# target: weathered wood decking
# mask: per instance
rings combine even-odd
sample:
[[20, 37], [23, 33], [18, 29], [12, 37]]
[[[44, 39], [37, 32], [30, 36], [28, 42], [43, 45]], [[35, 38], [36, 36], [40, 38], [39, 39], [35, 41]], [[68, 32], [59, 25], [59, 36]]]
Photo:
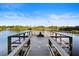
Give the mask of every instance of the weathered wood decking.
[[35, 36], [33, 36], [31, 40], [31, 49], [29, 55], [30, 56], [49, 56], [50, 54], [48, 48], [48, 39], [44, 37], [41, 37], [39, 38]]
[[[37, 36], [39, 33], [39, 31], [35, 32], [37, 31], [29, 31], [15, 35], [12, 35], [8, 37], [8, 52], [9, 56], [67, 56], [72, 55], [72, 37], [57, 33], [47, 32], [49, 31], [44, 31], [40, 32], [45, 36], [43, 37], [37, 37]], [[68, 38], [69, 40], [69, 42], [67, 42], [61, 39], [64, 38]], [[68, 50], [67, 52], [61, 45], [64, 45], [63, 46], [66, 48], [65, 44], [66, 45], [68, 46], [67, 50]], [[15, 41], [11, 41], [12, 39], [10, 38], [20, 38], [16, 40]], [[12, 51], [12, 49], [14, 46], [12, 45], [16, 45], [17, 44], [19, 45], [15, 46], [15, 47]], [[18, 40], [18, 44], [17, 42]], [[56, 35], [53, 35], [54, 34]], [[60, 45], [60, 42], [61, 44]]]

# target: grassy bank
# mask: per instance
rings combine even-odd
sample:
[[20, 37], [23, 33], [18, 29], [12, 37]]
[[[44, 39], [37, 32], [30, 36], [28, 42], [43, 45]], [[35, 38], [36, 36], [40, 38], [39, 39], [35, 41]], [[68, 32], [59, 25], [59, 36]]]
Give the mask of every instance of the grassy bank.
[[38, 31], [42, 31], [46, 30], [54, 32], [57, 31], [65, 32], [72, 33], [79, 34], [79, 26], [73, 26], [75, 27], [71, 26], [64, 26], [60, 27], [56, 26], [51, 26], [47, 27], [43, 26], [32, 26], [34, 27], [28, 26], [0, 26], [0, 31], [6, 30], [7, 29], [13, 31], [20, 31], [31, 30]]
[[6, 26], [0, 26], [0, 31], [6, 30]]

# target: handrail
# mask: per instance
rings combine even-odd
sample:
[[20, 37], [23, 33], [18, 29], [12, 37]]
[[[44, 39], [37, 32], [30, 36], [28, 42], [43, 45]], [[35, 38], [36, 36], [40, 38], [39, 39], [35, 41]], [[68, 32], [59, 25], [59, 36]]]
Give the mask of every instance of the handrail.
[[60, 46], [51, 38], [49, 39], [52, 43], [52, 47], [53, 45], [61, 55], [62, 56], [69, 56], [69, 54]]
[[15, 34], [9, 36], [16, 36], [26, 33], [31, 32], [31, 30], [26, 31], [28, 32], [22, 32]]
[[[49, 42], [49, 49], [50, 49], [50, 53], [52, 56], [58, 56], [54, 54], [55, 52], [53, 48], [55, 48], [56, 51], [59, 53], [59, 55], [61, 55], [61, 56], [69, 56], [69, 55], [72, 55], [72, 37], [68, 36], [67, 35], [61, 34], [59, 32], [60, 36], [57, 36], [57, 35], [56, 36], [52, 36], [52, 37], [48, 36], [47, 38], [48, 38], [48, 42]], [[24, 32], [24, 33], [19, 33], [19, 35], [17, 34], [17, 35], [12, 35], [8, 37], [9, 42], [10, 41], [10, 43], [9, 44], [11, 44], [11, 37], [16, 37], [16, 38], [19, 37], [20, 38], [21, 37], [21, 38], [24, 38], [27, 37], [21, 44], [19, 44], [8, 56], [16, 56], [19, 55], [20, 53], [22, 53], [21, 56], [23, 55], [23, 56], [28, 55], [29, 52], [30, 50], [30, 40], [32, 36], [32, 32], [27, 31], [29, 32], [29, 36], [28, 37], [24, 35], [23, 36], [21, 35], [21, 36], [19, 36], [20, 34], [23, 34], [28, 32]], [[69, 44], [69, 49], [70, 49], [70, 51], [69, 50], [70, 54], [69, 53], [67, 53], [67, 51], [64, 50], [57, 42], [58, 42], [52, 39], [52, 37], [54, 38], [69, 38], [69, 43], [71, 43], [71, 44]], [[25, 51], [23, 49], [26, 43], [26, 47], [28, 48]], [[11, 49], [11, 47], [8, 46]], [[56, 35], [57, 33], [55, 33]], [[48, 33], [47, 34], [49, 35]], [[23, 51], [22, 51], [23, 50]], [[23, 51], [24, 51], [24, 52]]]
[[[52, 42], [52, 45], [57, 45], [55, 47], [61, 55], [65, 55], [64, 53], [66, 53], [66, 55], [71, 55], [72, 56], [72, 41], [73, 40], [71, 36], [65, 35], [65, 34], [57, 33], [57, 32], [54, 32], [55, 35], [51, 35], [47, 33], [48, 37], [49, 37], [49, 41], [51, 41], [51, 42], [49, 42], [49, 45], [50, 47], [49, 48], [52, 50], [51, 52], [53, 53], [53, 50], [52, 47], [50, 46]], [[57, 43], [57, 38], [60, 38], [60, 42], [62, 44], [61, 41], [63, 41], [62, 38], [68, 38], [69, 39], [69, 42], [65, 42], [65, 43], [68, 43], [69, 46], [68, 50], [69, 49], [69, 53], [67, 53], [68, 52], [63, 49], [63, 48], [59, 45], [59, 43]], [[61, 47], [59, 48], [59, 46]], [[52, 39], [55, 38], [55, 39]], [[53, 43], [56, 43], [56, 44]], [[63, 52], [65, 52], [63, 53]], [[58, 45], [58, 46], [57, 46]], [[59, 48], [59, 49], [58, 49]], [[61, 50], [62, 50], [62, 51]], [[63, 51], [64, 50], [64, 51]], [[63, 51], [63, 52], [62, 52]], [[62, 53], [63, 53], [63, 54]], [[53, 54], [54, 55], [54, 54]]]
[[20, 52], [24, 45], [25, 44], [30, 40], [31, 36], [29, 37], [17, 47], [7, 56], [13, 56], [18, 55], [19, 51]]
[[55, 56], [55, 55], [53, 51], [53, 50], [49, 44], [48, 48], [49, 47], [50, 56]]
[[72, 37], [63, 33], [57, 32], [54, 33], [56, 34], [60, 34], [59, 35], [63, 36]]
[[[25, 43], [28, 43], [29, 44], [29, 42], [28, 41], [30, 41], [30, 39], [32, 35], [32, 31], [28, 31], [23, 33], [18, 33], [19, 34], [11, 35], [11, 36], [8, 36], [8, 55], [9, 53], [11, 54], [11, 53], [14, 54], [15, 53], [15, 54], [18, 53], [18, 51], [20, 51]], [[17, 38], [18, 37], [19, 38], [19, 43], [20, 43], [19, 46], [17, 46], [13, 51], [11, 50], [11, 45], [12, 45], [12, 43], [14, 44], [15, 43], [15, 45], [18, 40], [11, 42], [11, 38], [13, 38], [13, 37]], [[24, 39], [22, 43], [20, 41], [22, 37]], [[25, 35], [25, 33], [29, 33], [28, 37]], [[22, 36], [21, 34], [23, 34]], [[25, 39], [27, 37], [27, 39]], [[15, 51], [15, 52], [12, 52]], [[21, 36], [20, 35], [21, 35]], [[13, 42], [14, 42], [14, 43]], [[18, 50], [19, 49], [19, 50]]]

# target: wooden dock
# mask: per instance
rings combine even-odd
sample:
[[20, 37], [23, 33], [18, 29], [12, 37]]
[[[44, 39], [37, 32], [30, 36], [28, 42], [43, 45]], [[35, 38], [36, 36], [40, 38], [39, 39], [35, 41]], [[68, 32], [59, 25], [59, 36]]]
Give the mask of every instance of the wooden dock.
[[31, 40], [31, 49], [29, 55], [30, 56], [49, 56], [50, 54], [48, 48], [48, 42], [47, 38], [43, 37], [45, 38], [41, 37], [39, 38], [35, 36], [33, 36]]
[[[41, 31], [41, 32], [44, 36], [45, 37], [40, 37], [36, 36], [39, 35], [40, 31], [30, 31], [32, 30], [25, 32], [16, 34], [14, 35], [8, 36], [8, 56], [71, 56], [72, 54], [72, 37], [59, 33], [54, 33], [47, 31]], [[69, 40], [68, 41], [64, 41], [66, 40], [61, 38], [65, 38]]]

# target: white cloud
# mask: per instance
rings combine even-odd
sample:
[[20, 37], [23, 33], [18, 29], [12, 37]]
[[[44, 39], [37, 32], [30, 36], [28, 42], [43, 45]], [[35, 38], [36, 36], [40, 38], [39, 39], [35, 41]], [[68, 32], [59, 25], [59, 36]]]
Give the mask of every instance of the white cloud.
[[6, 16], [1, 18], [0, 17], [1, 22], [0, 20], [0, 25], [28, 25], [35, 26], [42, 25], [46, 25], [47, 24], [46, 19], [43, 18], [39, 16], [36, 16], [32, 18], [31, 17], [27, 17], [20, 12], [19, 11], [20, 15], [19, 17], [18, 13], [9, 12], [11, 13], [6, 14], [8, 13], [3, 13], [2, 17], [3, 16]]
[[[34, 26], [41, 25], [47, 26], [48, 25], [59, 25], [57, 26], [61, 25], [59, 26], [64, 25], [73, 25], [77, 24], [78, 25], [79, 14], [68, 14], [70, 13], [63, 14], [57, 15], [59, 14], [52, 14], [47, 17], [46, 18], [38, 15], [37, 17], [37, 15], [33, 17], [29, 16], [30, 17], [25, 17], [27, 16], [20, 12], [14, 13], [16, 12], [4, 12], [6, 13], [1, 13], [0, 16], [1, 16], [6, 16], [1, 18], [1, 17], [0, 18], [1, 19], [0, 22], [0, 26], [1, 24], [10, 25], [29, 25], [33, 26], [34, 24]], [[77, 23], [76, 24], [76, 22], [77, 22]]]
[[19, 11], [17, 12], [12, 12], [8, 11], [10, 12], [2, 12], [0, 13], [0, 17], [10, 18], [13, 17], [25, 17], [26, 15]]
[[50, 15], [49, 17], [54, 20], [58, 20], [59, 18], [59, 16], [54, 14]]
[[68, 13], [59, 15], [53, 14], [49, 15], [49, 18], [53, 20], [69, 20], [73, 19], [71, 20], [75, 19], [79, 19], [79, 14], [66, 14]]
[[39, 15], [41, 13], [38, 11], [34, 11], [35, 14]]
[[8, 3], [0, 6], [4, 7], [2, 8], [13, 9], [18, 9], [23, 5], [21, 4], [16, 4], [12, 3]]
[[79, 25], [78, 21], [79, 23], [79, 14], [66, 13], [62, 14], [53, 14], [49, 15], [49, 23], [50, 25], [61, 26], [65, 26], [63, 25], [67, 26], [70, 26]]

